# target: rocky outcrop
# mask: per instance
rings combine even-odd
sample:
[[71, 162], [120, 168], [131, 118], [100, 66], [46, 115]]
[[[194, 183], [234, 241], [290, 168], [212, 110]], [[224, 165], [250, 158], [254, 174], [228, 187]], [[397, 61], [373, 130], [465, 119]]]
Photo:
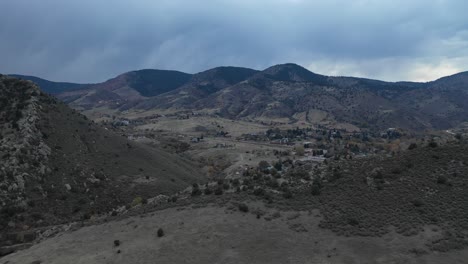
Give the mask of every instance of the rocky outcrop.
[[38, 87], [29, 81], [23, 81], [3, 76], [0, 79], [0, 97], [3, 103], [1, 106], [0, 119], [1, 134], [0, 139], [0, 204], [4, 210], [14, 207], [19, 208], [26, 207], [27, 202], [24, 198], [25, 187], [30, 179], [40, 180], [51, 170], [48, 166], [48, 158], [51, 152], [50, 148], [44, 141], [44, 136], [38, 128], [37, 123], [40, 118], [39, 112], [41, 107], [39, 103], [39, 97], [41, 93]]

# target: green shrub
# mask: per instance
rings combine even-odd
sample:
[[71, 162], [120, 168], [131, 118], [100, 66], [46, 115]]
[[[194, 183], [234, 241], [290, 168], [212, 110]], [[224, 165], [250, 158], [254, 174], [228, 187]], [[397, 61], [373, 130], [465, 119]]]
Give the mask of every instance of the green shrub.
[[136, 206], [140, 204], [142, 204], [143, 200], [143, 198], [138, 196], [139, 197], [134, 198], [132, 202], [132, 206]]

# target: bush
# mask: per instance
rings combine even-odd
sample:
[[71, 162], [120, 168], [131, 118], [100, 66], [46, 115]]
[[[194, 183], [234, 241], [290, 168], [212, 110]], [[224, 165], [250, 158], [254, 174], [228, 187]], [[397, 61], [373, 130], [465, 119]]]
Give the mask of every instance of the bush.
[[135, 198], [134, 198], [132, 202], [132, 206], [136, 206], [140, 204], [142, 204], [143, 201], [142, 197], [137, 197]]
[[424, 202], [423, 201], [419, 199], [416, 199], [412, 201], [412, 204], [417, 207], [420, 207], [424, 205]]
[[157, 231], [157, 236], [159, 237], [163, 237], [164, 236], [164, 232], [162, 228], [159, 228]]
[[429, 142], [428, 146], [432, 148], [434, 148], [438, 147], [438, 144], [434, 141], [430, 141], [432, 142]]
[[417, 144], [415, 143], [411, 143], [408, 148], [408, 150], [412, 150], [417, 148]]
[[305, 152], [305, 150], [303, 146], [296, 146], [295, 149], [297, 155], [300, 156], [304, 156]]
[[197, 184], [197, 187], [192, 189], [191, 196], [198, 196], [202, 194], [202, 192], [199, 188]]
[[223, 193], [223, 189], [220, 187], [218, 187], [214, 192], [215, 195], [222, 195]]
[[359, 225], [359, 221], [356, 219], [352, 217], [348, 219], [348, 224], [352, 226], [356, 226]]
[[241, 212], [248, 212], [249, 210], [248, 206], [246, 204], [242, 203], [238, 205], [238, 207]]
[[292, 197], [292, 192], [288, 189], [286, 189], [283, 193], [283, 197], [287, 199], [293, 198]]
[[278, 188], [279, 186], [279, 184], [277, 180], [275, 179], [271, 179], [268, 181], [268, 185], [273, 188]]
[[232, 180], [232, 184], [235, 186], [239, 186], [240, 184], [239, 178], [238, 180], [237, 178]]
[[258, 166], [260, 170], [265, 170], [271, 165], [266, 161], [263, 160], [259, 162]]
[[314, 179], [312, 184], [311, 191], [312, 195], [316, 196], [320, 194], [321, 190], [322, 184], [321, 178], [317, 177], [315, 178]]
[[319, 195], [321, 190], [320, 191], [320, 186], [316, 184], [312, 184], [312, 186], [311, 191], [312, 195], [317, 196]]
[[446, 184], [447, 182], [447, 178], [444, 176], [440, 175], [439, 177], [438, 175], [437, 182], [439, 184]]
[[256, 190], [255, 188], [253, 194], [257, 196], [261, 196], [265, 194], [265, 193], [264, 189], [260, 188], [256, 188]]
[[282, 165], [281, 161], [279, 161], [274, 164], [274, 168], [278, 171], [281, 171], [282, 169]]
[[204, 189], [204, 193], [205, 195], [209, 195], [213, 193], [212, 189], [208, 187]]

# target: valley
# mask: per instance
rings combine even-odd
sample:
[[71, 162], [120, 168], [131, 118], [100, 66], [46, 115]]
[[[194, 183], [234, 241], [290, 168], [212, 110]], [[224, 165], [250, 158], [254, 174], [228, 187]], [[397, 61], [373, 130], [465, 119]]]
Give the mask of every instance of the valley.
[[66, 263], [79, 258], [76, 263], [147, 263], [155, 258], [164, 263], [463, 263], [468, 255], [467, 195], [468, 169], [466, 115], [468, 105], [463, 100], [468, 82], [464, 73], [427, 83], [390, 83], [346, 77], [330, 77], [314, 74], [294, 64], [283, 64], [261, 71], [232, 67], [217, 68], [191, 76], [178, 72], [149, 70], [124, 74], [101, 84], [73, 86], [67, 91], [45, 93], [31, 82], [2, 76], [3, 98], [17, 98], [4, 101], [2, 125], [2, 208], [1, 263]]
[[381, 0], [377, 1], [234, 0], [78, 1], [1, 1], [0, 32], [0, 264], [437, 264], [468, 264], [468, 15], [468, 1]]

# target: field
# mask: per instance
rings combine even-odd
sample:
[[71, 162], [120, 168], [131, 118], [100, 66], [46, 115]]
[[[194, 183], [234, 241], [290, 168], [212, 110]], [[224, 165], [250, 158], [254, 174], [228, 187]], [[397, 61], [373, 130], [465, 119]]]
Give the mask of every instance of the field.
[[[279, 211], [265, 207], [260, 203], [250, 202], [248, 212], [240, 212], [232, 203], [225, 206], [210, 205], [202, 207], [184, 207], [172, 208], [102, 224], [84, 227], [76, 231], [69, 231], [35, 245], [28, 250], [15, 253], [2, 259], [2, 263], [16, 264], [23, 263], [81, 263], [85, 264], [104, 263], [292, 263], [431, 263], [465, 263], [468, 256], [468, 249], [447, 253], [430, 253], [421, 249], [423, 245], [437, 235], [428, 228], [417, 236], [407, 237], [393, 233], [380, 237], [349, 237], [337, 236], [331, 231], [317, 227], [321, 217], [318, 211]], [[159, 238], [157, 231], [161, 228], [165, 234]], [[263, 214], [259, 219], [256, 215], [259, 210]], [[118, 246], [113, 242], [118, 240]]]

